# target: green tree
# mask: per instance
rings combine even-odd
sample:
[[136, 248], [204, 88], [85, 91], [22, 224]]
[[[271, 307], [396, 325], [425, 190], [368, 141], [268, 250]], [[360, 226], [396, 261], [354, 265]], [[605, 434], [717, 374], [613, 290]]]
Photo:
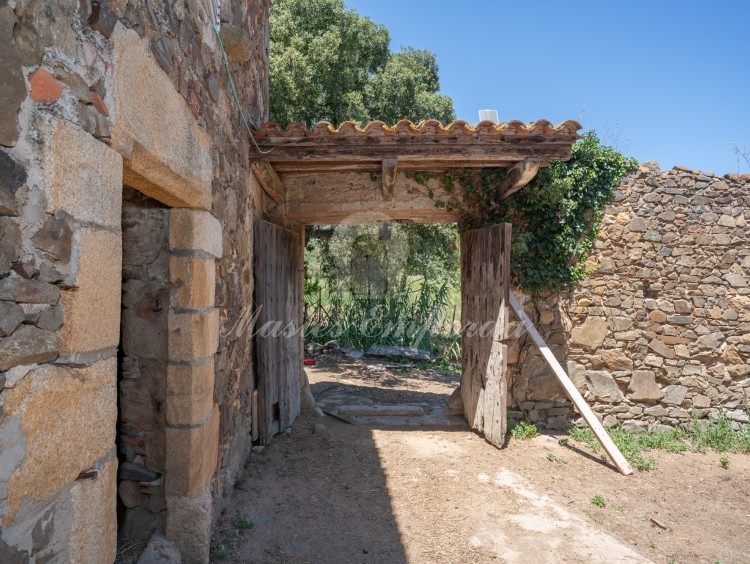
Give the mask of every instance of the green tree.
[[337, 126], [343, 121], [352, 120], [363, 123], [376, 118], [393, 124], [400, 119], [420, 120], [434, 118], [449, 122], [454, 118], [452, 99], [439, 93], [438, 67], [434, 55], [428, 51], [408, 48], [394, 54], [389, 51], [390, 36], [386, 28], [344, 6], [343, 0], [275, 0], [270, 17], [270, 118], [283, 125], [297, 121], [303, 122], [309, 127], [320, 121], [329, 121]]
[[438, 92], [439, 88], [438, 66], [435, 55], [429, 51], [405, 48], [390, 57], [384, 68], [370, 78], [367, 86], [366, 103], [370, 116], [390, 124], [406, 119], [417, 122], [427, 119], [437, 119], [446, 124], [455, 118], [453, 104], [451, 98]]

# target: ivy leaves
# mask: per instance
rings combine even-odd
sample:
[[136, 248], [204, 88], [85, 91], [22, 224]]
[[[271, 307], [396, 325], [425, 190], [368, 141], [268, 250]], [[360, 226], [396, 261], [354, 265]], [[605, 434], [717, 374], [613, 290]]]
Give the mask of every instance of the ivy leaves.
[[465, 187], [466, 205], [462, 227], [467, 228], [509, 222], [513, 225], [513, 236], [511, 266], [514, 283], [533, 295], [558, 291], [579, 282], [587, 274], [586, 261], [596, 240], [606, 205], [611, 199], [617, 186], [624, 176], [636, 166], [636, 160], [624, 156], [610, 147], [601, 145], [594, 131], [590, 131], [574, 145], [571, 160], [564, 162], [554, 162], [542, 170], [526, 189], [519, 192], [498, 206], [487, 206], [487, 200], [499, 180], [492, 177], [492, 172], [485, 171], [482, 178]]

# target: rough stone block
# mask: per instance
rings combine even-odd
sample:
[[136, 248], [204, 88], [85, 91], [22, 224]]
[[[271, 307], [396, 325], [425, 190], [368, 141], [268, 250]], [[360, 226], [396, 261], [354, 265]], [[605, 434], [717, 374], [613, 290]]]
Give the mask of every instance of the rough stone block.
[[166, 539], [160, 533], [155, 533], [151, 538], [145, 550], [139, 559], [137, 564], [180, 564], [182, 561], [181, 554], [175, 545]]
[[607, 334], [608, 326], [606, 319], [599, 317], [589, 316], [580, 327], [574, 328], [571, 334], [571, 342], [589, 349], [597, 349], [603, 342]]
[[49, 130], [44, 132], [47, 143], [43, 152], [42, 171], [45, 177], [46, 211], [52, 214], [61, 210], [66, 212], [79, 221], [115, 228], [119, 228], [121, 220], [122, 191], [123, 177], [121, 156], [104, 144], [66, 120], [55, 119], [48, 126]]
[[167, 396], [166, 413], [168, 425], [194, 425], [205, 421], [214, 404], [213, 398], [214, 380], [214, 362], [212, 360], [198, 366], [170, 365], [167, 370]]
[[214, 307], [215, 291], [215, 273], [216, 265], [215, 260], [192, 257], [170, 256], [169, 274], [171, 286], [170, 293], [170, 307], [184, 307], [203, 308]]
[[623, 399], [623, 395], [617, 383], [609, 373], [602, 371], [589, 371], [587, 375], [590, 385], [590, 389], [593, 394], [598, 400], [608, 402], [618, 402]]
[[22, 234], [20, 229], [16, 222], [10, 218], [4, 217], [0, 217], [0, 277], [10, 272], [12, 264], [18, 260], [22, 242]]
[[218, 220], [207, 211], [183, 209], [176, 208], [171, 210], [169, 216], [169, 245], [171, 251], [200, 251], [216, 258], [222, 258], [222, 227]]
[[657, 354], [661, 356], [666, 358], [671, 359], [675, 358], [675, 354], [674, 350], [659, 339], [655, 338], [648, 344], [648, 348], [655, 352]]
[[615, 371], [632, 371], [635, 365], [630, 357], [624, 353], [618, 350], [603, 350], [597, 355], [591, 357], [592, 366], [597, 369], [602, 368]]
[[692, 399], [692, 403], [694, 408], [709, 408], [711, 405], [711, 400], [707, 396], [700, 394], [695, 394]]
[[28, 304], [57, 304], [60, 298], [60, 291], [58, 287], [52, 284], [18, 277], [8, 277], [0, 280], [0, 300], [5, 300]]
[[94, 351], [118, 345], [120, 337], [121, 268], [122, 256], [120, 236], [110, 232], [84, 229], [81, 232], [80, 253], [73, 289], [63, 291], [61, 300], [64, 317], [64, 323], [60, 331], [61, 339], [61, 355], [68, 355], [79, 352]]
[[57, 359], [59, 352], [59, 337], [57, 333], [43, 330], [30, 325], [23, 325], [10, 336], [0, 339], [0, 371], [5, 371], [15, 366], [47, 362]]
[[[0, 215], [18, 215], [18, 202], [16, 199], [16, 193], [20, 187], [26, 183], [26, 169], [19, 163], [12, 159], [10, 155], [4, 151], [0, 151]], [[0, 145], [4, 145], [3, 138], [10, 145], [15, 144], [15, 134], [11, 134], [11, 132], [0, 127]], [[5, 114], [11, 103], [7, 104], [2, 104], [2, 109], [0, 109], [0, 126], [7, 123]], [[16, 124], [15, 109], [13, 112], [12, 123]], [[23, 85], [23, 95], [26, 96], [26, 86]], [[21, 83], [23, 84], [23, 77], [21, 77]], [[10, 78], [6, 74], [6, 79]]]
[[112, 116], [111, 131], [111, 146], [124, 158], [124, 183], [172, 207], [211, 209], [211, 194], [212, 166], [209, 137], [196, 122], [185, 100], [175, 88], [169, 77], [160, 67], [143, 41], [136, 32], [117, 25], [111, 37], [113, 42], [112, 87], [108, 90], [105, 102]]
[[19, 305], [12, 303], [0, 301], [0, 337], [5, 337], [13, 333], [16, 329], [25, 319], [25, 314], [23, 310]]
[[187, 362], [205, 359], [215, 354], [218, 349], [219, 333], [219, 321], [218, 310], [212, 310], [208, 313], [170, 313], [168, 317], [169, 331], [169, 360]]
[[661, 403], [672, 405], [681, 405], [685, 399], [687, 392], [687, 387], [680, 385], [670, 385], [663, 388], [664, 396]]
[[[5, 391], [4, 418], [0, 430], [0, 444], [8, 445], [7, 433], [11, 433], [10, 444], [23, 445], [23, 460], [8, 481], [6, 521], [11, 521], [25, 498], [37, 502], [45, 500], [66, 484], [75, 481], [80, 472], [87, 470], [110, 453], [115, 443], [115, 433], [117, 418], [116, 359], [112, 357], [83, 368], [73, 368], [47, 364], [31, 370], [11, 389]], [[107, 496], [107, 501], [114, 503], [116, 492], [113, 483]], [[116, 521], [113, 514], [110, 523]]]
[[661, 399], [664, 395], [660, 387], [656, 382], [654, 372], [643, 370], [636, 370], [630, 380], [629, 387], [630, 392], [629, 396], [631, 400], [636, 401], [655, 402]]
[[166, 536], [179, 550], [184, 563], [207, 563], [209, 559], [209, 551], [211, 543], [212, 499], [211, 492], [207, 491], [203, 496], [198, 499], [179, 497], [171, 497], [167, 499], [167, 513]]
[[64, 211], [60, 211], [53, 216], [49, 216], [40, 230], [34, 236], [32, 240], [34, 246], [45, 253], [48, 258], [56, 262], [68, 263], [72, 255], [73, 235], [75, 227], [72, 217]]
[[[0, 74], [3, 78], [0, 82], [0, 98], [3, 102], [0, 106], [0, 145], [9, 146], [15, 146], [19, 130], [17, 115], [23, 101], [27, 96], [26, 86], [22, 70], [23, 58], [18, 49], [13, 48], [15, 42], [13, 40], [14, 30], [18, 23], [12, 7], [5, 1], [0, 8], [0, 42], [2, 42], [2, 56], [0, 56]], [[3, 206], [2, 189], [2, 164], [0, 161], [0, 214]]]
[[198, 500], [207, 490], [216, 467], [218, 458], [219, 422], [219, 410], [214, 407], [204, 423], [195, 427], [179, 428], [167, 426], [166, 433], [166, 460], [165, 489], [168, 501], [171, 497], [186, 497]]
[[737, 288], [743, 288], [748, 286], [748, 283], [744, 276], [734, 273], [726, 273], [723, 277], [732, 287]]
[[101, 468], [96, 479], [80, 480], [75, 482], [72, 491], [73, 520], [69, 548], [70, 562], [112, 562], [116, 559], [117, 529], [116, 492], [117, 461], [113, 453], [112, 459]]

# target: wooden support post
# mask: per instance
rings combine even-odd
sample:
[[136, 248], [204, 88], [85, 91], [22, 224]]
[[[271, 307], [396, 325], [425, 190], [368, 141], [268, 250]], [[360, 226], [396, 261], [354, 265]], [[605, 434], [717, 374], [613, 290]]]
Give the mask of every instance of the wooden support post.
[[537, 157], [531, 157], [517, 163], [509, 169], [498, 190], [499, 199], [504, 199], [526, 186], [535, 176], [540, 166], [540, 159]]
[[388, 157], [383, 159], [382, 164], [382, 196], [385, 201], [389, 201], [392, 200], [397, 177], [397, 169], [398, 161], [397, 157]]
[[268, 161], [264, 159], [258, 159], [251, 162], [251, 169], [264, 190], [273, 201], [277, 204], [284, 204], [286, 200], [286, 191], [285, 186]]
[[510, 304], [537, 346], [566, 392], [609, 456], [623, 475], [632, 475], [633, 470], [577, 389], [538, 332], [513, 293], [510, 292]]

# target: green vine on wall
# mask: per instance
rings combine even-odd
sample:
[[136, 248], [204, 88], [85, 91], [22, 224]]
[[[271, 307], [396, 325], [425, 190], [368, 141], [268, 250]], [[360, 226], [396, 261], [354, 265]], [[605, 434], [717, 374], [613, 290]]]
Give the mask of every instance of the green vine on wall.
[[528, 186], [504, 201], [497, 201], [496, 190], [506, 173], [505, 169], [464, 169], [449, 171], [442, 180], [447, 190], [459, 185], [464, 192], [461, 214], [460, 229], [465, 230], [508, 222], [513, 225], [511, 269], [513, 283], [533, 295], [562, 290], [582, 280], [587, 274], [586, 261], [598, 235], [605, 208], [623, 177], [637, 166], [636, 160], [624, 156], [612, 148], [601, 144], [594, 131], [585, 134], [573, 147], [571, 160], [554, 162], [541, 170]]

